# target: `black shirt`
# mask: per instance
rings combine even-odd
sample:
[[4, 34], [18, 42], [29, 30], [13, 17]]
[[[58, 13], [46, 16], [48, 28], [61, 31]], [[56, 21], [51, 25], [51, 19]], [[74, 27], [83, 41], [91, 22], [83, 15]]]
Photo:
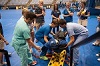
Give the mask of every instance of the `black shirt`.
[[[38, 16], [36, 19], [36, 22], [40, 23], [41, 21], [41, 23], [45, 22], [44, 19], [44, 15], [40, 15], [42, 16]], [[43, 7], [43, 9], [39, 7], [38, 6], [35, 10], [35, 14], [42, 14], [42, 10], [46, 11], [45, 10]]]

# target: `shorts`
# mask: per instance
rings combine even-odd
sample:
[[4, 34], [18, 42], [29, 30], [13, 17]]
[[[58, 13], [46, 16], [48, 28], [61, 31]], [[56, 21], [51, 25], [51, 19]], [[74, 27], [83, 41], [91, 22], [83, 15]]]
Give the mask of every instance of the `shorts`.
[[40, 23], [36, 22], [35, 25], [37, 26], [41, 26], [45, 23], [44, 22]]
[[79, 19], [78, 22], [78, 24], [85, 26], [87, 26], [87, 19], [81, 20], [83, 19]]
[[4, 49], [4, 41], [0, 40], [0, 49]]

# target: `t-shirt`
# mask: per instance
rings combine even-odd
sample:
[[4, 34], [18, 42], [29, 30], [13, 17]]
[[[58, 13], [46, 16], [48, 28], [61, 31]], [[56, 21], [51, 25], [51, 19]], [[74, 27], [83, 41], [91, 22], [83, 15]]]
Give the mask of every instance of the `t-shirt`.
[[[40, 15], [42, 16], [38, 16], [36, 19], [36, 22], [41, 23], [45, 22], [44, 19], [44, 15]], [[42, 10], [46, 11], [45, 10], [43, 7], [43, 9], [39, 7], [38, 6], [35, 10], [35, 14], [42, 14]]]
[[[73, 20], [73, 16], [68, 16], [66, 17], [63, 18], [67, 21], [65, 22], [72, 22]], [[64, 9], [63, 14], [65, 15], [69, 15], [68, 11], [66, 10], [68, 9]], [[71, 8], [68, 10], [71, 12], [73, 12], [73, 9]]]
[[54, 9], [51, 13], [51, 15], [53, 15], [58, 18], [61, 14], [60, 10], [55, 11]]
[[40, 27], [38, 31], [36, 32], [35, 37], [38, 38], [43, 38], [45, 36], [49, 36], [49, 34], [51, 31], [52, 27], [49, 25], [42, 25], [44, 26]]
[[69, 37], [74, 35], [78, 35], [87, 33], [88, 31], [88, 29], [81, 25], [76, 23], [67, 23], [67, 30]]
[[[79, 18], [83, 20], [88, 18], [88, 16], [86, 16], [82, 15], [83, 16], [79, 16], [81, 17]], [[86, 10], [85, 15], [88, 15], [89, 10], [85, 9], [83, 10]]]

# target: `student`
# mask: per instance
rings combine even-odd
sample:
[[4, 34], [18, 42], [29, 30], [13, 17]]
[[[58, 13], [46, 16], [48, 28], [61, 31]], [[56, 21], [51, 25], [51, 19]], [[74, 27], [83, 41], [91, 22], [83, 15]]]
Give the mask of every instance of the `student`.
[[[52, 17], [52, 21], [54, 19], [58, 19], [59, 21], [61, 13], [59, 9], [58, 11], [58, 5], [56, 4], [55, 3], [53, 9], [51, 13]], [[55, 32], [55, 28], [53, 28], [53, 33], [60, 31], [59, 30], [59, 26], [57, 26], [57, 30]]]
[[[67, 45], [66, 36], [67, 35], [66, 32], [62, 31], [57, 31], [59, 32], [56, 32], [52, 39], [51, 39], [46, 43], [45, 43], [43, 48], [42, 46], [42, 51], [46, 56], [50, 57], [50, 55], [46, 55], [47, 50], [49, 49], [51, 51], [59, 53], [64, 50], [66, 50], [67, 50], [67, 53], [68, 51], [68, 48], [66, 49], [66, 43]], [[51, 57], [52, 55], [54, 53], [51, 53]]]
[[35, 23], [36, 21], [35, 25], [36, 29], [36, 32], [40, 27], [41, 26], [45, 23], [44, 17], [45, 15], [45, 10], [43, 6], [43, 0], [39, 0], [38, 8], [37, 6], [35, 9], [35, 13], [37, 17]]
[[[4, 42], [7, 46], [8, 44], [8, 43], [5, 39], [3, 34], [3, 30], [1, 22], [0, 23], [0, 49], [4, 49]], [[0, 66], [6, 64], [6, 62], [3, 62], [3, 54], [4, 53], [0, 52]], [[1, 19], [1, 13], [0, 15], [0, 21]], [[9, 56], [11, 56], [11, 53], [9, 53]]]
[[28, 25], [29, 23], [30, 25], [33, 21], [35, 17], [36, 19], [36, 15], [30, 12], [26, 12], [25, 17], [24, 15], [24, 20], [19, 20], [16, 25], [14, 30], [14, 34], [12, 40], [12, 45], [19, 56], [21, 60], [21, 66], [25, 66], [29, 65], [30, 66], [31, 63], [28, 63], [28, 54], [29, 50], [28, 47], [29, 45], [33, 47], [39, 51], [41, 50], [40, 47], [35, 45], [31, 39], [30, 33], [30, 29]]
[[[100, 31], [100, 14], [97, 18], [98, 20], [98, 24], [96, 30], [97, 32]], [[98, 39], [92, 44], [95, 46], [100, 46], [100, 39]]]
[[[59, 22], [59, 26], [62, 28], [66, 28], [68, 30], [66, 30], [68, 33], [68, 37], [69, 35], [70, 40], [66, 46], [66, 47], [71, 46], [72, 46], [87, 38], [88, 36], [88, 29], [87, 29], [83, 26], [76, 23], [65, 23], [67, 22], [63, 19], [60, 19]], [[73, 57], [73, 61], [75, 66], [78, 64], [79, 60], [79, 55], [78, 57], [79, 53], [79, 49], [77, 48], [75, 49], [74, 50]]]
[[[50, 23], [52, 24], [44, 25], [36, 32], [35, 37], [38, 41], [42, 43], [43, 45], [48, 42], [51, 38], [49, 35], [51, 33], [52, 35], [56, 35], [52, 32], [51, 31], [51, 29], [57, 27], [58, 25], [58, 21], [59, 20], [55, 19]], [[48, 60], [48, 59], [43, 52], [42, 54], [41, 52], [40, 57], [41, 59]]]
[[[97, 18], [98, 20], [98, 24], [96, 30], [97, 32], [100, 31], [100, 14]], [[100, 46], [100, 38], [96, 39], [96, 41], [92, 44], [95, 46]], [[100, 57], [100, 52], [95, 55], [98, 57], [99, 57], [97, 60], [100, 61]]]
[[[3, 50], [4, 49], [4, 42], [7, 45], [10, 44], [5, 40], [5, 38], [3, 37], [2, 32], [0, 31], [0, 49], [2, 49]], [[5, 62], [3, 62], [3, 53], [2, 52], [0, 52], [0, 66], [2, 66], [2, 65], [6, 64]], [[0, 23], [1, 24], [1, 23]], [[1, 29], [0, 30], [1, 30]]]
[[[29, 45], [28, 60], [28, 63], [33, 63], [30, 65], [36, 65], [37, 63], [38, 62], [34, 60], [33, 62], [32, 53], [32, 46]], [[31, 38], [34, 43], [34, 34], [33, 25], [33, 21], [30, 25], [29, 23], [28, 26], [30, 30]], [[24, 21], [24, 16], [25, 16], [27, 12], [28, 12], [30, 11], [26, 8], [23, 8], [22, 11], [22, 15], [20, 19], [18, 20], [20, 21]]]
[[78, 22], [79, 24], [85, 26], [83, 27], [87, 27], [87, 21], [88, 23], [87, 19], [90, 14], [90, 12], [85, 8], [86, 4], [86, 2], [81, 2], [81, 9], [80, 10], [77, 14], [79, 18]]
[[70, 2], [66, 2], [66, 7], [63, 12], [63, 16], [67, 23], [69, 22], [73, 22], [73, 13], [74, 15], [73, 10], [70, 6]]

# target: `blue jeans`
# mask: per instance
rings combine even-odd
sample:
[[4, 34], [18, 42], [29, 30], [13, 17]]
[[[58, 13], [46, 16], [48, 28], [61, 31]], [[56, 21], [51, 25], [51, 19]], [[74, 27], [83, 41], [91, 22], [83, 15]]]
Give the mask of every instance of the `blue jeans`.
[[[48, 50], [50, 52], [52, 51], [47, 49], [49, 48], [45, 47], [46, 43], [44, 40], [44, 38], [37, 38], [37, 40], [41, 42], [44, 46], [42, 47], [42, 51], [40, 55], [41, 56], [45, 56]], [[52, 39], [52, 37], [48, 36], [48, 40]]]
[[[75, 40], [76, 39], [73, 45], [72, 46], [76, 44], [85, 39], [88, 37], [88, 32], [75, 36]], [[79, 48], [75, 48], [73, 52], [73, 61], [74, 63], [78, 63], [79, 61]]]

